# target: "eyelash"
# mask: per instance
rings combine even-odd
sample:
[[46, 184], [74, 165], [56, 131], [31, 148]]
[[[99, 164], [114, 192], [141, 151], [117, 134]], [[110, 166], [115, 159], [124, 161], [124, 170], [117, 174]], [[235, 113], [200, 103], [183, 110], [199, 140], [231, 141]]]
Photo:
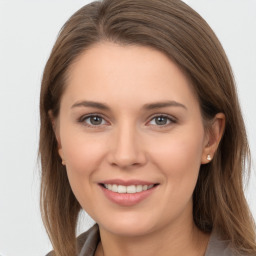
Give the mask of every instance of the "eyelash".
[[151, 117], [149, 122], [150, 122], [155, 119], [158, 118], [166, 118], [169, 120], [166, 122], [170, 122], [168, 124], [160, 125], [153, 125], [156, 126], [159, 128], [165, 128], [173, 124], [177, 123], [177, 121], [174, 117], [164, 114], [157, 114]]
[[[85, 122], [88, 119], [94, 117], [98, 117], [102, 118], [106, 123], [108, 122], [104, 119], [106, 118], [100, 114], [94, 113], [95, 114], [91, 114], [83, 116], [80, 118], [78, 120], [79, 123], [83, 123], [83, 125], [88, 126], [86, 127], [97, 129], [97, 128], [101, 128], [102, 125], [91, 125]], [[170, 125], [173, 124], [177, 123], [177, 121], [174, 117], [164, 114], [155, 114], [155, 115], [151, 117], [149, 122], [150, 122], [156, 118], [167, 118], [169, 122], [169, 124], [159, 125], [152, 125], [154, 126], [158, 126], [158, 128], [165, 128]], [[102, 124], [105, 126], [106, 124]]]
[[93, 128], [95, 129], [100, 128], [101, 125], [91, 125], [85, 122], [85, 120], [93, 117], [99, 117], [103, 119], [104, 120], [105, 120], [104, 116], [100, 115], [102, 114], [93, 113], [95, 114], [91, 114], [83, 116], [80, 118], [79, 118], [78, 122], [83, 123], [83, 125], [87, 126], [88, 127]]

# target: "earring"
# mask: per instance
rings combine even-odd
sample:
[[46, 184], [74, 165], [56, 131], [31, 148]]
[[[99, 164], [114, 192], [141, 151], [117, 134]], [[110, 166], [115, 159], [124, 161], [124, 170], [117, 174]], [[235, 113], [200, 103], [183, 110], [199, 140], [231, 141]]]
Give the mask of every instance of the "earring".
[[62, 160], [62, 165], [66, 166], [65, 165], [65, 161], [63, 160]]
[[211, 157], [209, 153], [207, 156], [207, 160], [210, 161], [211, 159]]

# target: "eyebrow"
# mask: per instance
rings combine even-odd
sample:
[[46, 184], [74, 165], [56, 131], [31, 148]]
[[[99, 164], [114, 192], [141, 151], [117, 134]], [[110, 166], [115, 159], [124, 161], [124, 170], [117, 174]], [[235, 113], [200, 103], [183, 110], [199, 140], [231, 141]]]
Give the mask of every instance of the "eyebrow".
[[74, 104], [73, 104], [71, 108], [80, 107], [90, 107], [97, 108], [103, 110], [110, 110], [110, 108], [106, 105], [102, 103], [91, 101], [82, 101], [78, 102]]
[[[161, 102], [150, 103], [143, 105], [142, 109], [145, 110], [150, 110], [167, 107], [181, 107], [187, 110], [187, 107], [184, 105], [178, 102], [174, 101], [165, 101]], [[72, 105], [71, 108], [80, 107], [90, 107], [97, 108], [103, 110], [110, 111], [110, 107], [109, 107], [105, 104], [99, 102], [89, 101], [81, 101]]]
[[172, 107], [181, 107], [187, 110], [187, 107], [184, 105], [178, 102], [174, 101], [165, 101], [161, 102], [151, 103], [143, 105], [143, 109], [147, 110], [158, 109], [156, 108]]

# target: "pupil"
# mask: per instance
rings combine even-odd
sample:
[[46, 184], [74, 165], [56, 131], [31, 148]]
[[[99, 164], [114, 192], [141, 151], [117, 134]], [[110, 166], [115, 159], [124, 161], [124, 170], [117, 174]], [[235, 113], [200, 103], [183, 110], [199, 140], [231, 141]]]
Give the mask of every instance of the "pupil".
[[93, 116], [95, 117], [91, 117], [90, 120], [93, 125], [97, 125], [101, 124], [102, 120], [102, 118], [101, 117]]
[[157, 117], [156, 123], [160, 125], [162, 125], [166, 124], [166, 120], [167, 122], [166, 117]]

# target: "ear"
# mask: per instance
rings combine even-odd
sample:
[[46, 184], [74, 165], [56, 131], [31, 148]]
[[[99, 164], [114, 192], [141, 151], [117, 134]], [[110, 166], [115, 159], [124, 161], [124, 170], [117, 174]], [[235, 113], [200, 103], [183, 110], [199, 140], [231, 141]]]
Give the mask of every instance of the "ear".
[[52, 110], [49, 110], [48, 113], [50, 120], [51, 120], [52, 128], [54, 132], [55, 136], [58, 146], [58, 151], [59, 155], [61, 158], [63, 163], [64, 163], [61, 142], [59, 134], [59, 130], [58, 119], [56, 119], [53, 115], [53, 114]]
[[225, 115], [222, 113], [217, 113], [213, 121], [210, 125], [208, 129], [207, 135], [205, 141], [204, 149], [203, 149], [201, 162], [202, 164], [206, 164], [210, 162], [213, 158], [216, 151], [218, 147], [224, 132], [225, 126]]

